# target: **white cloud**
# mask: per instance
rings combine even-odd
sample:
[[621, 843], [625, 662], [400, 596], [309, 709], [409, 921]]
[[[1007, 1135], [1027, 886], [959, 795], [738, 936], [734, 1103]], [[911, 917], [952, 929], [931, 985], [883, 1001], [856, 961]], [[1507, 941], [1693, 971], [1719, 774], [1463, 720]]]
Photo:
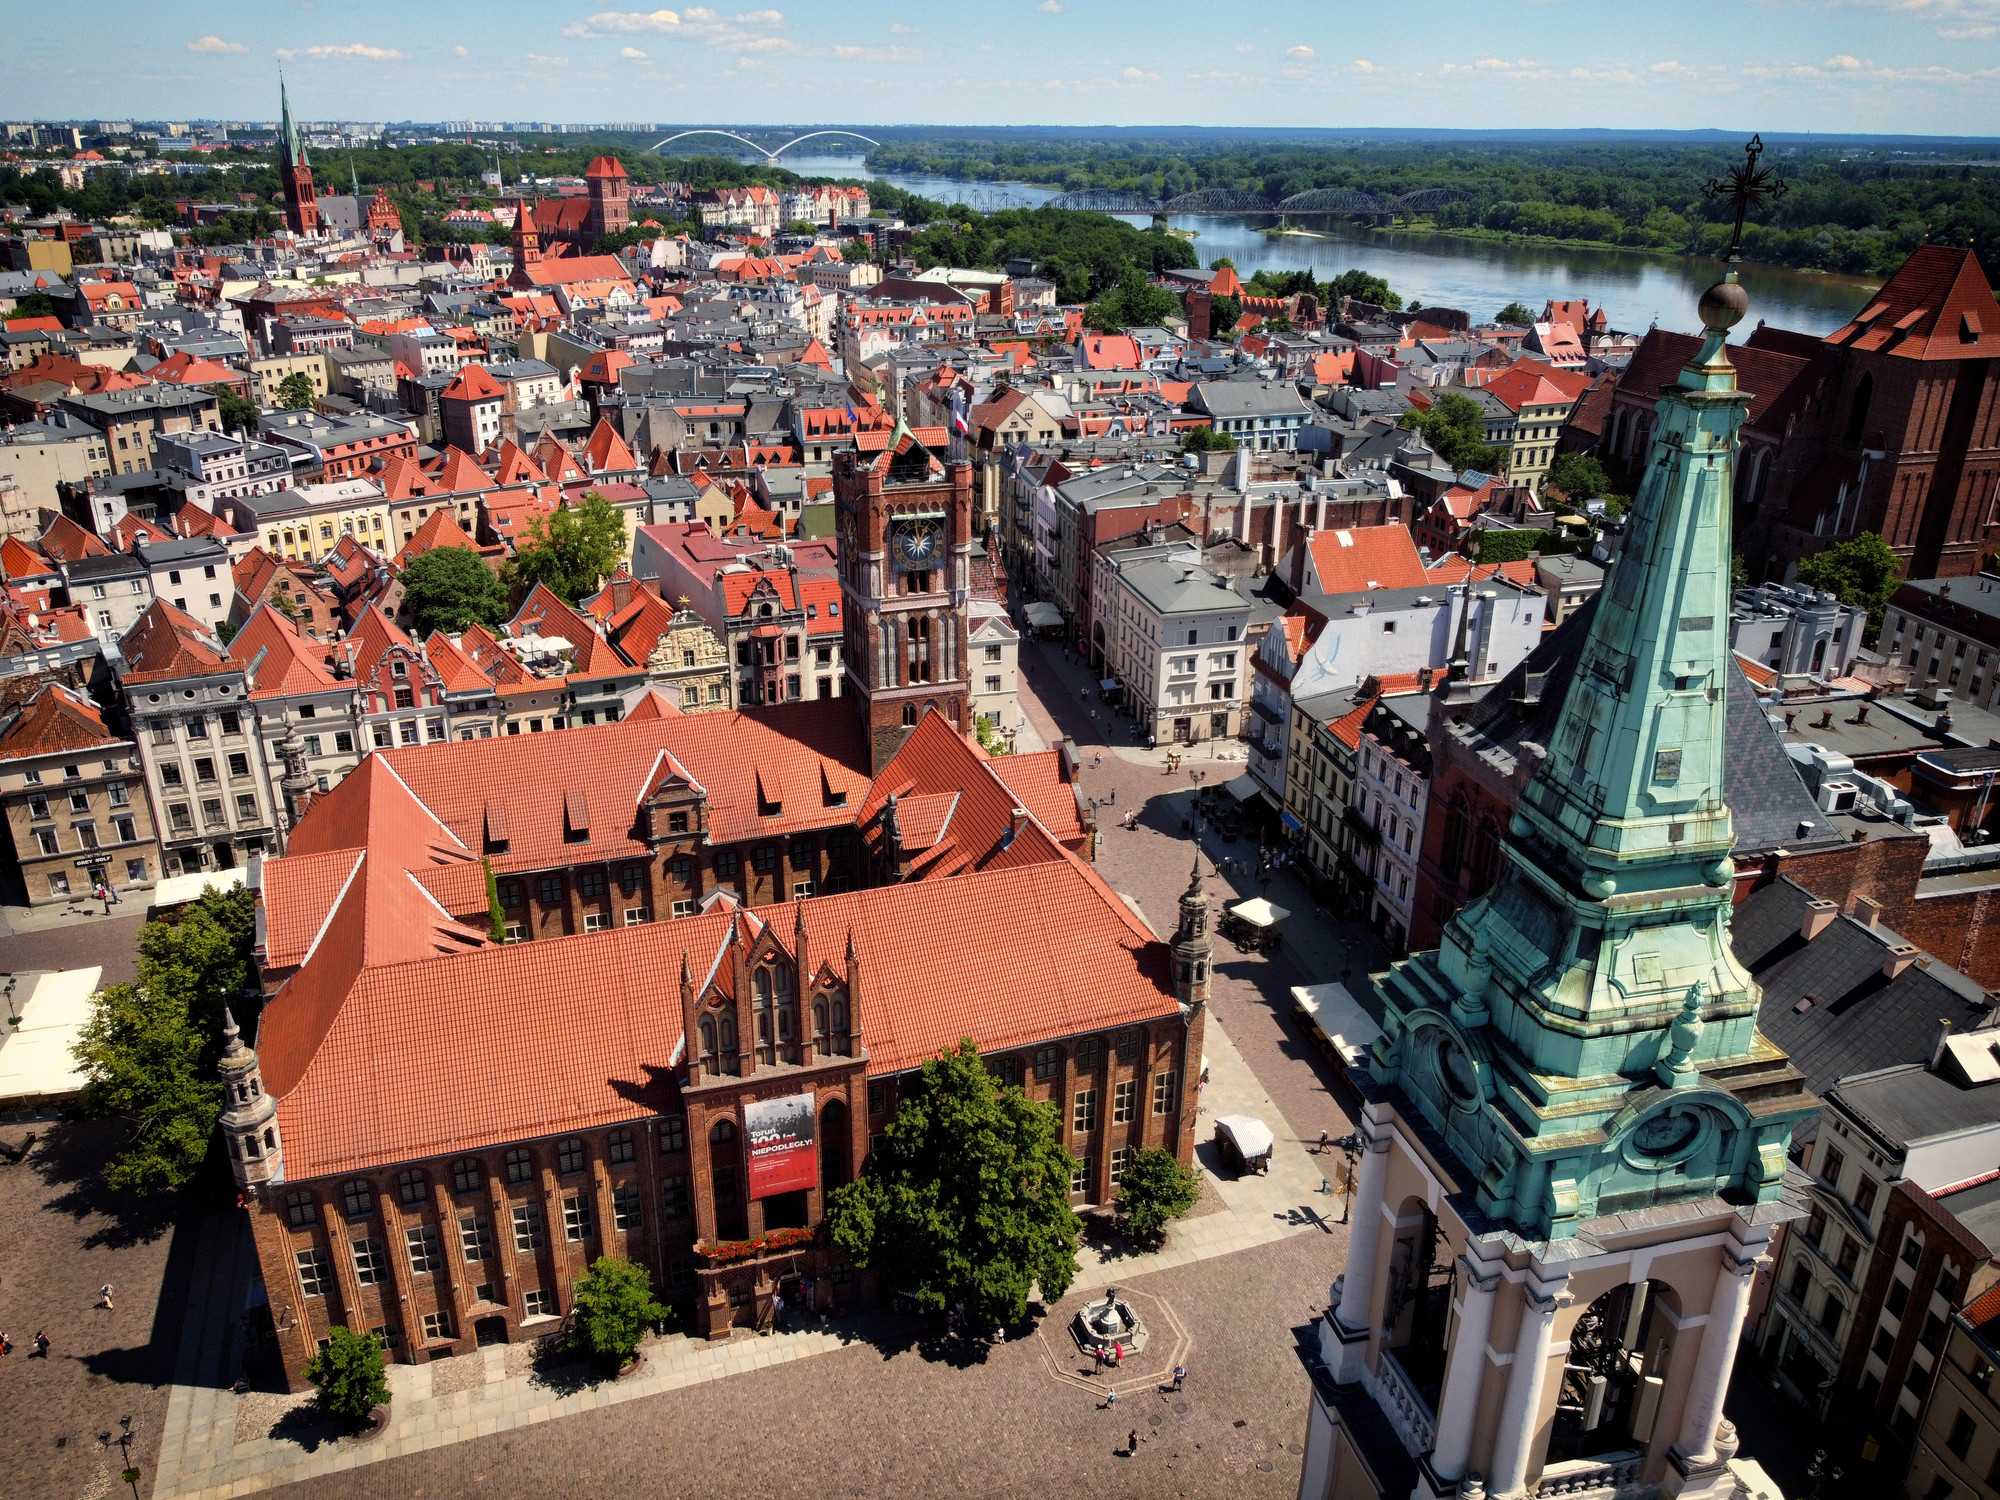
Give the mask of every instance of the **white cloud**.
[[1944, 39], [1958, 41], [1982, 41], [1991, 40], [2000, 35], [2000, 24], [1985, 22], [1970, 22], [1939, 27], [1939, 36]]
[[277, 49], [277, 56], [287, 61], [301, 57], [320, 60], [359, 60], [377, 62], [403, 61], [408, 55], [400, 49], [380, 47], [364, 43], [318, 44], [301, 49], [291, 48]]
[[1826, 59], [1825, 66], [1830, 69], [1851, 72], [1861, 70], [1864, 66], [1861, 60], [1850, 54], [1837, 54]]
[[1251, 87], [1261, 80], [1241, 71], [1217, 69], [1208, 69], [1200, 71], [1190, 71], [1185, 76], [1190, 83], [1224, 87]]
[[1067, 10], [1067, 5], [1061, 0], [1041, 0], [1040, 4], [1036, 7], [1039, 12], [1050, 15], [1061, 15]]
[[469, 56], [469, 51], [464, 45], [454, 45], [451, 50], [454, 56], [462, 59]]
[[892, 22], [888, 28], [890, 35], [903, 36], [916, 34], [916, 28], [901, 22]]
[[228, 54], [239, 55], [248, 53], [249, 49], [246, 45], [228, 41], [215, 34], [206, 34], [186, 44], [186, 50], [192, 53], [210, 55], [221, 55]]
[[766, 26], [775, 27], [784, 25], [784, 13], [775, 9], [760, 9], [739, 13], [735, 18], [739, 24], [750, 26]]
[[1134, 66], [1126, 66], [1119, 74], [1120, 79], [1129, 83], [1155, 83], [1161, 81], [1161, 76], [1158, 72], [1144, 69]]
[[567, 66], [569, 59], [566, 55], [558, 55], [531, 52], [524, 54], [524, 60], [539, 67], [558, 68]]
[[1507, 81], [1546, 81], [1554, 77], [1554, 72], [1545, 63], [1529, 58], [1506, 59], [1486, 55], [1468, 63], [1444, 63], [1440, 72], [1447, 76], [1470, 74]]
[[847, 62], [906, 63], [919, 60], [922, 54], [915, 49], [901, 46], [869, 46], [846, 44], [836, 44], [830, 50], [830, 55], [837, 60]]
[[585, 20], [563, 27], [563, 35], [574, 37], [600, 35], [669, 32], [681, 27], [681, 16], [673, 10], [662, 8], [648, 12], [632, 11], [603, 11], [592, 14]]
[[620, 48], [620, 57], [626, 60], [643, 62], [649, 60], [649, 54], [641, 49], [629, 46]]
[[1290, 58], [1301, 61], [1309, 61], [1315, 58], [1316, 54], [1314, 47], [1304, 44], [1297, 44], [1288, 48], [1285, 55]]
[[1364, 76], [1376, 74], [1380, 71], [1379, 65], [1369, 59], [1357, 57], [1351, 60], [1348, 65], [1349, 71], [1355, 74]]
[[1649, 73], [1658, 77], [1672, 79], [1689, 79], [1695, 77], [1698, 70], [1677, 60], [1670, 59], [1651, 64], [1648, 69]]

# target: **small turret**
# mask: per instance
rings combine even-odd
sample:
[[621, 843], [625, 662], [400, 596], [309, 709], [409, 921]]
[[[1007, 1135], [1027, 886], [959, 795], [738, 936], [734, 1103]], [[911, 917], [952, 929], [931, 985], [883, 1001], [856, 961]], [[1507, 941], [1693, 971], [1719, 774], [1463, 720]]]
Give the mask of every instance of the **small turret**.
[[1200, 850], [1197, 846], [1189, 884], [1180, 899], [1179, 923], [1172, 944], [1175, 995], [1185, 1006], [1203, 1006], [1209, 1000], [1213, 945], [1210, 928], [1208, 899], [1203, 888]]
[[283, 769], [281, 788], [285, 803], [288, 827], [295, 827], [303, 816], [312, 798], [314, 784], [308, 768], [304, 744], [289, 727], [277, 746]]
[[240, 1187], [252, 1189], [284, 1179], [284, 1169], [281, 1139], [276, 1120], [277, 1102], [263, 1091], [257, 1053], [242, 1044], [232, 1013], [225, 1008], [224, 1051], [217, 1068], [226, 1089], [220, 1123], [228, 1148], [231, 1170]]

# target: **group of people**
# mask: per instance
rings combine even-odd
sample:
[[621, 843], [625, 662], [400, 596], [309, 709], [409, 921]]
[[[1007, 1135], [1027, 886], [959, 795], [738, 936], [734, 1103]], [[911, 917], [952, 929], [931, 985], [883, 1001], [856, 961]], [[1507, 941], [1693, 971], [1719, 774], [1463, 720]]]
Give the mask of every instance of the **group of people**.
[[[31, 1342], [31, 1353], [26, 1357], [48, 1359], [51, 1346], [51, 1341], [45, 1330], [38, 1330]], [[113, 1310], [113, 1284], [105, 1283], [100, 1288], [97, 1309]], [[15, 1347], [10, 1335], [4, 1331], [0, 1331], [0, 1359], [10, 1355]]]
[[[1122, 1346], [1112, 1344], [1107, 1354], [1105, 1346], [1093, 1346], [1093, 1375], [1108, 1363], [1115, 1371], [1122, 1362]], [[1159, 1393], [1179, 1393], [1183, 1388], [1187, 1373], [1186, 1365], [1178, 1363], [1172, 1369], [1170, 1383], [1158, 1387]], [[1136, 1428], [1129, 1430], [1124, 1455], [1129, 1458], [1136, 1455], [1140, 1441]], [[1104, 1398], [1099, 1404], [1099, 1410], [1114, 1410], [1118, 1402], [1118, 1393], [1115, 1388], [1106, 1391]]]

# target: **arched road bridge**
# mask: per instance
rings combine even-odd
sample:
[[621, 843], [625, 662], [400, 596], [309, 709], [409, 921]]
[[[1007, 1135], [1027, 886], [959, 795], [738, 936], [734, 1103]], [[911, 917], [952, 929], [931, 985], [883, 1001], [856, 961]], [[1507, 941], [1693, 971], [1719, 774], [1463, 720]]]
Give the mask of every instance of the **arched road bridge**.
[[773, 163], [785, 152], [807, 141], [823, 137], [838, 136], [860, 141], [870, 146], [880, 146], [880, 142], [853, 131], [834, 129], [817, 130], [796, 137], [773, 149], [769, 149], [742, 135], [730, 130], [710, 127], [700, 127], [681, 131], [667, 137], [653, 145], [650, 150], [659, 151], [673, 142], [694, 136], [717, 136], [726, 138], [744, 147], [757, 152]]

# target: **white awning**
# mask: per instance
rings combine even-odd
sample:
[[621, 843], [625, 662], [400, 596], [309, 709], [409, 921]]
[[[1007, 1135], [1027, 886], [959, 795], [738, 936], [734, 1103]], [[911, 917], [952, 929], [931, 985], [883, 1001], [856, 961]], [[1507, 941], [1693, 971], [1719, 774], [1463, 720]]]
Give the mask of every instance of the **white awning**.
[[1382, 1029], [1341, 983], [1327, 983], [1318, 985], [1293, 987], [1290, 992], [1297, 1009], [1330, 1043], [1347, 1066], [1358, 1065], [1382, 1034]]
[[1267, 1154], [1273, 1149], [1273, 1137], [1268, 1127], [1258, 1118], [1245, 1115], [1226, 1115], [1217, 1117], [1216, 1124], [1234, 1143], [1238, 1152], [1245, 1158], [1253, 1158]]
[[1275, 927], [1291, 915], [1289, 911], [1272, 903], [1264, 897], [1252, 897], [1239, 902], [1227, 908], [1230, 914], [1259, 928]]
[[1052, 602], [1043, 600], [1028, 602], [1025, 608], [1025, 617], [1028, 625], [1034, 628], [1052, 628], [1062, 626], [1063, 618], [1060, 608]]
[[242, 888], [247, 882], [248, 866], [235, 866], [227, 869], [201, 871], [183, 875], [164, 877], [155, 884], [150, 905], [153, 910], [164, 910], [194, 901], [208, 891], [227, 891]]
[[1258, 797], [1262, 789], [1254, 775], [1246, 772], [1237, 776], [1225, 785], [1225, 790], [1238, 802], [1247, 803]]

